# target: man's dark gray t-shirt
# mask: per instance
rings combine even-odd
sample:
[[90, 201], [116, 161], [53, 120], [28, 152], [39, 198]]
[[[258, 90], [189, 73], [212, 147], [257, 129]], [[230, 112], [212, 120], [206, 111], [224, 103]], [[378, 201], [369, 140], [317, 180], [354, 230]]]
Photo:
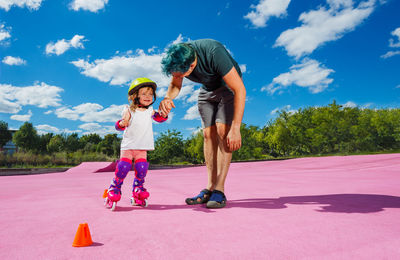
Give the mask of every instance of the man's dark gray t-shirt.
[[222, 78], [234, 67], [235, 67], [240, 77], [242, 75], [241, 71], [239, 66], [226, 49], [220, 42], [210, 39], [203, 39], [187, 42], [193, 47], [196, 52], [197, 58], [197, 64], [195, 68], [192, 72], [187, 78], [195, 82], [203, 84], [203, 88], [208, 91], [212, 91], [224, 85], [226, 85]]

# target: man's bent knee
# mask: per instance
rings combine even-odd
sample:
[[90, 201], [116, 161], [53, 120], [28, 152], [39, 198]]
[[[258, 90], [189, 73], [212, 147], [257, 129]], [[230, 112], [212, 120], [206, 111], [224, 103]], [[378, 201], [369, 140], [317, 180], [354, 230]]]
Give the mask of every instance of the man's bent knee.
[[226, 124], [218, 123], [217, 122], [216, 127], [218, 137], [220, 140], [224, 140], [226, 137], [229, 131], [231, 126]]
[[215, 138], [217, 134], [217, 130], [215, 125], [208, 127], [203, 129], [203, 136], [205, 140], [207, 140]]

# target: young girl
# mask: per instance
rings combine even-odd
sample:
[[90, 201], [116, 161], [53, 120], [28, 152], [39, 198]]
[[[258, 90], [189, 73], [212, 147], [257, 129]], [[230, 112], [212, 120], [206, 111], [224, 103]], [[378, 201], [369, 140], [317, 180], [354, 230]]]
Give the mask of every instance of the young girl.
[[158, 113], [154, 111], [152, 105], [156, 98], [156, 90], [157, 86], [155, 82], [147, 78], [137, 78], [131, 85], [128, 92], [128, 98], [130, 105], [125, 108], [122, 119], [117, 121], [115, 125], [116, 129], [120, 131], [124, 131], [121, 146], [121, 155], [115, 171], [115, 176], [112, 180], [105, 199], [105, 205], [111, 207], [111, 210], [114, 211], [117, 203], [121, 198], [121, 189], [124, 179], [132, 168], [132, 162], [134, 158], [134, 168], [135, 176], [133, 186], [133, 195], [131, 199], [131, 204], [147, 207], [147, 200], [149, 193], [143, 186], [149, 165], [147, 161], [147, 151], [154, 150], [154, 142], [151, 118], [157, 122], [163, 122], [168, 119], [163, 117]]

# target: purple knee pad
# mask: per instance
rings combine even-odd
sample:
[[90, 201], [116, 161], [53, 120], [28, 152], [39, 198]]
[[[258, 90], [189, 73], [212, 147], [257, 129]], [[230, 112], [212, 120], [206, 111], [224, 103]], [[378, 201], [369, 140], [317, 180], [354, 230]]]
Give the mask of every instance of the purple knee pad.
[[130, 160], [126, 158], [122, 158], [119, 162], [117, 166], [117, 168], [115, 172], [116, 177], [121, 178], [119, 179], [124, 179], [128, 173], [131, 169], [132, 168], [132, 164], [131, 160]]
[[136, 177], [143, 180], [145, 177], [146, 176], [149, 165], [149, 163], [145, 160], [147, 159], [139, 159], [135, 161], [135, 177]]

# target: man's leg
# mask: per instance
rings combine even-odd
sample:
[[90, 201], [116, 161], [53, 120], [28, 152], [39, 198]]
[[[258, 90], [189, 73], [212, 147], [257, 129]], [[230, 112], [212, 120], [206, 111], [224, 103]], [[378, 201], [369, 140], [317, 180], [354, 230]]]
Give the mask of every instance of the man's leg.
[[221, 123], [216, 123], [217, 137], [218, 144], [217, 159], [217, 179], [216, 184], [214, 188], [217, 190], [224, 192], [224, 186], [230, 165], [232, 157], [232, 152], [228, 149], [226, 139], [226, 137], [230, 129], [230, 125], [225, 124]]
[[218, 143], [217, 130], [216, 125], [212, 125], [212, 126], [204, 128], [203, 130], [204, 142], [204, 152], [206, 167], [207, 167], [208, 177], [207, 189], [212, 191], [215, 187], [217, 183], [218, 167], [218, 159], [217, 161], [218, 153]]

